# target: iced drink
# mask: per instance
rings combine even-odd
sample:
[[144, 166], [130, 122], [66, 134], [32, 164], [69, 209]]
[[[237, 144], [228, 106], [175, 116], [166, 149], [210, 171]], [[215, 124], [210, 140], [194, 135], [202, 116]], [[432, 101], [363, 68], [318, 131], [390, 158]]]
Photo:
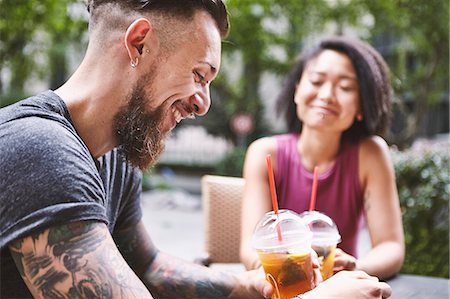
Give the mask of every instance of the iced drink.
[[275, 289], [273, 299], [278, 298], [291, 298], [301, 293], [311, 290], [313, 287], [313, 272], [310, 252], [300, 254], [278, 253], [270, 253], [262, 251], [258, 251], [260, 259], [266, 274], [266, 278], [274, 285]]
[[323, 280], [327, 279], [333, 275], [333, 270], [335, 253], [336, 249], [336, 244], [332, 244], [334, 245], [327, 245], [329, 246], [323, 245], [322, 246], [316, 245], [312, 245], [312, 247], [316, 253], [317, 253], [320, 267], [320, 269]]
[[278, 216], [272, 212], [267, 213], [260, 221], [257, 225], [253, 237], [253, 246], [257, 251], [266, 274], [266, 278], [274, 287], [274, 291], [272, 299], [287, 299], [310, 290], [314, 287], [314, 281], [311, 257], [311, 244], [312, 234], [297, 214], [291, 211], [285, 210], [280, 210]]
[[325, 214], [315, 211], [309, 211], [301, 214], [300, 215], [305, 222], [309, 227], [313, 233], [312, 246], [318, 256], [320, 266], [320, 270], [324, 281], [333, 275], [333, 270], [336, 247], [341, 240], [337, 227], [333, 220]]

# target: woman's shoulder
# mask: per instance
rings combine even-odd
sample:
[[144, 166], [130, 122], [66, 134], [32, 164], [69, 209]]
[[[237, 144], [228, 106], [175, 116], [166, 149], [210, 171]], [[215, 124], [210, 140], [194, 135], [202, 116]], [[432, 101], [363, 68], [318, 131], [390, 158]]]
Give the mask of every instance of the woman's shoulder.
[[364, 189], [370, 179], [375, 177], [386, 176], [392, 167], [392, 161], [391, 161], [389, 148], [387, 143], [382, 137], [378, 136], [368, 136], [368, 137], [361, 139], [359, 143], [359, 173], [361, 185]]
[[372, 135], [364, 138], [360, 140], [359, 145], [361, 154], [372, 155], [377, 155], [385, 153], [389, 151], [389, 148], [387, 142], [381, 137], [376, 135]]
[[276, 151], [276, 147], [277, 143], [276, 139], [276, 135], [272, 136], [268, 136], [259, 138], [254, 141], [249, 145], [248, 152], [257, 153], [272, 153]]
[[386, 141], [382, 137], [378, 136], [371, 136], [365, 138], [360, 141], [359, 154], [359, 158], [360, 164], [362, 168], [369, 172], [372, 170], [376, 169], [382, 165], [387, 165], [391, 163], [390, 152], [389, 147]]
[[278, 134], [270, 136], [262, 137], [252, 142], [249, 147], [249, 150], [254, 151], [256, 151], [275, 152], [280, 143], [284, 146], [288, 144], [289, 143], [296, 143], [298, 139], [298, 135], [289, 133], [287, 134]]

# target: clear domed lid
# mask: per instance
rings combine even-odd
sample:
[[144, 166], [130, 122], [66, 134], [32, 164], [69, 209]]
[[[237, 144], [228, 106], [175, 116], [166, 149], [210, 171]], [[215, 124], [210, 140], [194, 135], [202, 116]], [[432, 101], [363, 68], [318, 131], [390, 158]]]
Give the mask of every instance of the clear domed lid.
[[303, 221], [299, 215], [292, 211], [282, 209], [278, 211], [278, 215], [272, 211], [265, 214], [257, 224], [254, 231], [252, 243], [254, 248], [257, 249], [270, 250], [277, 251], [285, 247], [291, 247], [296, 246], [298, 250], [307, 250], [311, 245], [312, 234], [307, 225]]
[[312, 244], [321, 245], [325, 245], [331, 243], [340, 243], [341, 239], [338, 229], [334, 221], [328, 216], [323, 213], [316, 211], [307, 211], [300, 214], [300, 216], [312, 232], [313, 236]]

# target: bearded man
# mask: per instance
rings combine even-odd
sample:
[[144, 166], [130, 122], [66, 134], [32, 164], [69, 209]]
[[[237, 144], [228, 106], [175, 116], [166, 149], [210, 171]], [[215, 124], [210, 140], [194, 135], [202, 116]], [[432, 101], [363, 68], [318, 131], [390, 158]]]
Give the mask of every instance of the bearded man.
[[[90, 40], [83, 62], [68, 81], [54, 91], [46, 91], [0, 110], [0, 194], [1, 298], [186, 298], [247, 298], [270, 297], [273, 290], [260, 270], [237, 274], [224, 273], [177, 259], [159, 251], [152, 242], [143, 224], [140, 205], [141, 185], [141, 171], [155, 163], [164, 146], [164, 138], [183, 119], [204, 115], [210, 107], [209, 83], [216, 77], [220, 67], [221, 42], [229, 32], [228, 14], [222, 0], [90, 0], [88, 4]], [[388, 287], [368, 279], [357, 279], [367, 284], [355, 283], [363, 291], [369, 286], [389, 293]]]

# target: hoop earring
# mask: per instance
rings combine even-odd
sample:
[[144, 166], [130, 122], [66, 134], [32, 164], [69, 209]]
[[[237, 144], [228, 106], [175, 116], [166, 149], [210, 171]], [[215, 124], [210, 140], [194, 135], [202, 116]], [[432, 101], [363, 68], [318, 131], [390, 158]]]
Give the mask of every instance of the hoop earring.
[[139, 62], [138, 57], [136, 57], [135, 61], [131, 60], [130, 63], [130, 64], [132, 68], [136, 68], [137, 67]]

